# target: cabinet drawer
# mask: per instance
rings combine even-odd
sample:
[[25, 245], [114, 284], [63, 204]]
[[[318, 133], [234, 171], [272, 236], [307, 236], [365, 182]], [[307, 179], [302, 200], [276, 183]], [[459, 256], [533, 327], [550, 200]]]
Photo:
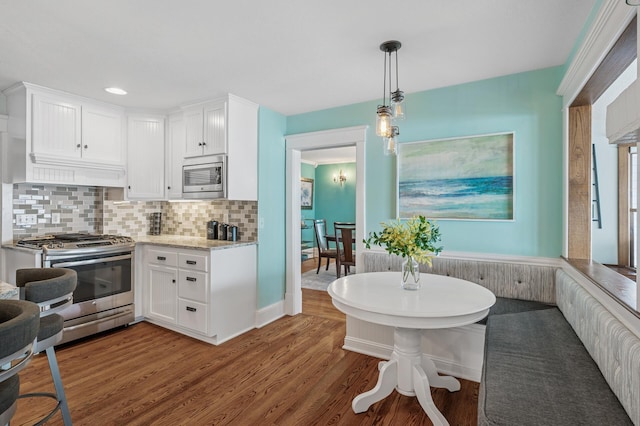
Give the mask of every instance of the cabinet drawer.
[[173, 252], [157, 250], [149, 250], [149, 260], [148, 258], [149, 263], [158, 264], [169, 266], [173, 266], [173, 267], [177, 266], [177, 253]]
[[179, 259], [179, 267], [183, 269], [188, 269], [202, 271], [206, 272], [208, 269], [208, 256], [204, 255], [195, 254], [189, 253], [179, 253], [178, 257]]
[[194, 271], [184, 270], [180, 269], [179, 273], [178, 296], [184, 298], [195, 300], [206, 303], [207, 301], [207, 280], [208, 276], [206, 273]]
[[190, 329], [203, 334], [207, 334], [207, 305], [201, 303], [179, 299], [178, 300], [178, 324], [183, 327]]

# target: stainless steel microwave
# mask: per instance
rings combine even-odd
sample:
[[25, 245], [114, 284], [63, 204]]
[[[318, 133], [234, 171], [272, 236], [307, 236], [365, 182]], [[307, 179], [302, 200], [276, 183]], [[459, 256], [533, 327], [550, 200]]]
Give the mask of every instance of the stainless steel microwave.
[[226, 156], [221, 155], [219, 156], [210, 156], [188, 160], [183, 164], [182, 188], [183, 198], [192, 199], [207, 199], [226, 198], [227, 179], [226, 170]]

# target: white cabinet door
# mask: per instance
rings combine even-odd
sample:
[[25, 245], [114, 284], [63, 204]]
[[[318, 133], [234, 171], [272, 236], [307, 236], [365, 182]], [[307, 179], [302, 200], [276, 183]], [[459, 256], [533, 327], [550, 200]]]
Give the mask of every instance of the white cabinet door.
[[42, 94], [33, 94], [32, 101], [32, 153], [55, 157], [81, 158], [81, 104], [67, 99]]
[[86, 160], [104, 163], [125, 164], [125, 151], [122, 131], [123, 127], [123, 114], [118, 110], [99, 107], [97, 106], [83, 105], [82, 110], [82, 158]]
[[165, 150], [164, 143], [164, 118], [152, 116], [129, 116], [128, 121], [128, 135], [127, 139], [128, 155], [127, 199], [153, 199], [158, 200], [164, 198], [164, 154]]
[[223, 154], [227, 152], [226, 114], [226, 102], [219, 102], [215, 103], [209, 104], [204, 108], [204, 139], [203, 154], [208, 155]]
[[185, 122], [183, 114], [174, 114], [169, 117], [167, 145], [165, 163], [165, 176], [167, 192], [167, 198], [171, 200], [182, 198], [182, 168], [184, 155], [185, 141]]
[[227, 125], [227, 173], [228, 179], [227, 198], [234, 200], [257, 200], [257, 175], [258, 161], [257, 157], [258, 149], [257, 143], [258, 137], [258, 105], [229, 94], [227, 109], [228, 120]]
[[196, 107], [184, 111], [185, 134], [184, 149], [184, 157], [188, 157], [201, 156], [203, 153], [202, 145], [204, 141], [203, 126], [203, 109], [200, 107]]
[[156, 265], [148, 265], [148, 312], [145, 314], [150, 318], [172, 323], [176, 324], [177, 314], [177, 269]]

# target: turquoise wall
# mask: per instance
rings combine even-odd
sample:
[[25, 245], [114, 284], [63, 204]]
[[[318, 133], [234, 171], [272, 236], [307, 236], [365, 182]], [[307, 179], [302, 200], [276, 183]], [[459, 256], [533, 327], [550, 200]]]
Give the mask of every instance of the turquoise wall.
[[[316, 180], [316, 217], [326, 219], [327, 223], [327, 234], [334, 234], [333, 226], [334, 222], [355, 222], [356, 188], [356, 163], [342, 163], [340, 164], [321, 165], [317, 167], [315, 172]], [[341, 185], [333, 181], [333, 177], [338, 176], [340, 169], [347, 175], [347, 180]]]
[[258, 309], [274, 304], [284, 299], [285, 287], [285, 187], [286, 183], [285, 174], [285, 147], [286, 117], [261, 106], [259, 112], [258, 159], [258, 217], [260, 222], [258, 226], [258, 276], [257, 305]]
[[[400, 142], [427, 140], [504, 132], [515, 132], [515, 221], [487, 221], [439, 220], [444, 250], [533, 256], [558, 257], [562, 250], [562, 126], [561, 99], [555, 93], [562, 76], [562, 67], [555, 67], [406, 95], [407, 119], [400, 123]], [[287, 134], [293, 134], [360, 125], [368, 125], [365, 159], [366, 220], [366, 232], [380, 229], [379, 223], [396, 217], [396, 158], [383, 156], [381, 139], [374, 132], [376, 101], [373, 101], [287, 117]]]
[[301, 177], [314, 179], [314, 189], [312, 205], [312, 209], [301, 209], [301, 219], [311, 219], [304, 221], [309, 228], [301, 230], [301, 237], [302, 241], [312, 241], [315, 245], [315, 232], [313, 228], [313, 224], [312, 219], [315, 219], [316, 215], [316, 209], [317, 205], [316, 201], [317, 197], [317, 182], [315, 181], [316, 169], [314, 166], [306, 163], [301, 163]]

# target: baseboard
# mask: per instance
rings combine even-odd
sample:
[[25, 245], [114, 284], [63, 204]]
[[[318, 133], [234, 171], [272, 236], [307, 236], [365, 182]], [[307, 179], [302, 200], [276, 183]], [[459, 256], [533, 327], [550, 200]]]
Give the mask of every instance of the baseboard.
[[344, 342], [343, 349], [370, 356], [388, 360], [390, 357], [393, 350], [393, 346], [382, 344], [367, 340], [346, 336]]
[[[456, 362], [451, 359], [447, 359], [429, 354], [423, 354], [433, 360], [439, 373], [480, 383], [481, 377], [481, 368], [476, 368]], [[393, 346], [385, 345], [370, 341], [346, 336], [344, 342], [343, 349], [386, 360], [390, 359], [393, 350]]]
[[260, 309], [256, 312], [255, 323], [255, 328], [260, 328], [286, 315], [285, 310], [285, 302], [286, 301], [282, 300], [266, 307]]
[[[445, 374], [477, 382], [480, 382], [484, 351], [484, 342], [485, 326], [478, 324], [470, 324], [460, 327], [441, 329], [425, 330], [422, 334], [421, 348], [424, 355], [433, 360], [439, 372]], [[385, 326], [371, 323], [347, 316], [347, 332], [344, 343], [343, 349], [383, 359], [390, 359], [393, 349], [393, 327]]]
[[446, 375], [450, 375], [459, 378], [479, 383], [481, 379], [481, 369], [478, 369], [452, 362], [449, 360], [440, 358], [426, 354], [430, 358], [433, 360], [439, 373]]

